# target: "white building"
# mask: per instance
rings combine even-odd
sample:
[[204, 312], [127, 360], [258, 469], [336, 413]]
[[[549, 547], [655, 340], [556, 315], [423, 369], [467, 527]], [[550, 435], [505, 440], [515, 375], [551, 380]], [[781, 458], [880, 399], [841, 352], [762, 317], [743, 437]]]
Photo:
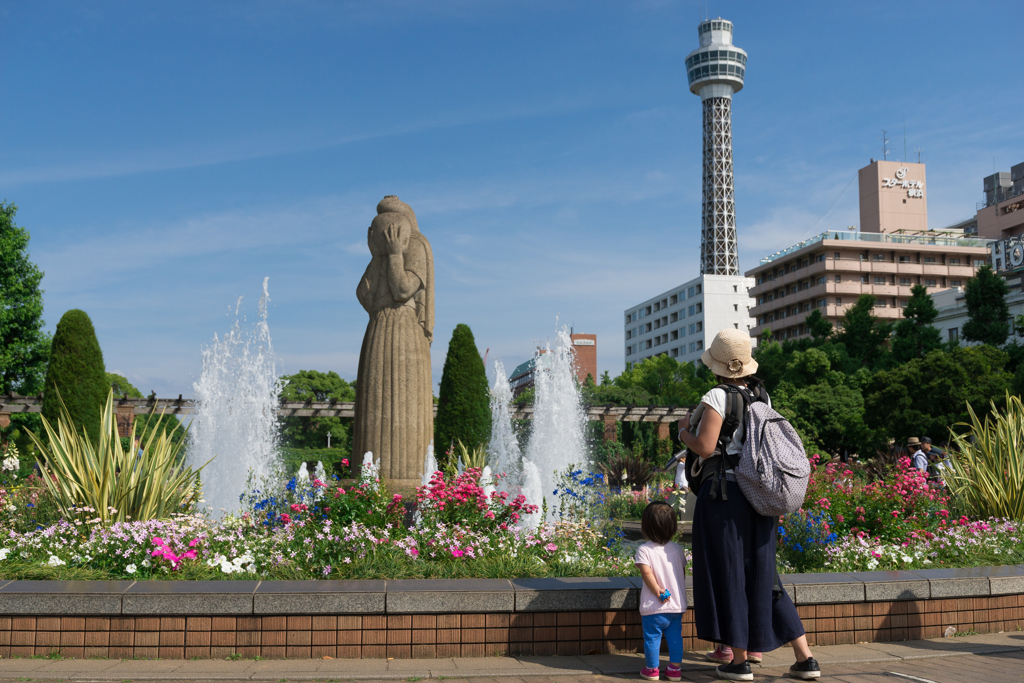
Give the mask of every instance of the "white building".
[[735, 275], [710, 275], [706, 274], [625, 310], [625, 359], [627, 366], [653, 356], [665, 354], [682, 362], [699, 363], [700, 356], [720, 330], [728, 328], [749, 330], [753, 323], [748, 311], [752, 301], [746, 291], [755, 284], [752, 278]]

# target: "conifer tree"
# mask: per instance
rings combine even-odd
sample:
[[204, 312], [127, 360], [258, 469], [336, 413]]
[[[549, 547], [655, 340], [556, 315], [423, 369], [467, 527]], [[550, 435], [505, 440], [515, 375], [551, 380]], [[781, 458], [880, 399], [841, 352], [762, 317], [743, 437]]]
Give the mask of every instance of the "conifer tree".
[[64, 314], [57, 326], [51, 348], [49, 365], [46, 374], [42, 414], [53, 426], [57, 423], [62, 400], [77, 428], [83, 429], [94, 443], [98, 440], [100, 427], [100, 414], [111, 387], [107, 380], [102, 353], [91, 321], [84, 311], [73, 309]]
[[986, 264], [979, 269], [975, 277], [969, 280], [965, 288], [965, 300], [969, 318], [963, 327], [963, 337], [969, 341], [975, 341], [994, 346], [1000, 346], [1005, 343], [1010, 332], [1009, 311], [1005, 298], [1009, 290], [1005, 280], [994, 272], [990, 265]]
[[463, 323], [455, 327], [448, 349], [439, 390], [437, 416], [435, 420], [435, 453], [444, 454], [459, 440], [470, 450], [486, 445], [490, 437], [491, 419], [489, 400], [489, 390], [485, 369], [470, 328]]
[[873, 367], [884, 357], [887, 342], [892, 329], [891, 323], [880, 320], [873, 313], [876, 297], [870, 294], [862, 294], [854, 305], [845, 312], [842, 323], [842, 330], [837, 336], [837, 341], [842, 342], [850, 356], [864, 366]]
[[43, 293], [40, 286], [44, 274], [28, 257], [29, 232], [14, 223], [17, 207], [11, 203], [0, 202], [0, 393], [37, 394], [41, 389], [51, 340], [43, 329]]
[[938, 312], [931, 297], [927, 293], [926, 286], [914, 285], [911, 290], [911, 297], [903, 311], [903, 319], [896, 326], [892, 344], [892, 359], [899, 364], [917, 358], [922, 358], [931, 351], [941, 346], [941, 333], [932, 324], [938, 316]]

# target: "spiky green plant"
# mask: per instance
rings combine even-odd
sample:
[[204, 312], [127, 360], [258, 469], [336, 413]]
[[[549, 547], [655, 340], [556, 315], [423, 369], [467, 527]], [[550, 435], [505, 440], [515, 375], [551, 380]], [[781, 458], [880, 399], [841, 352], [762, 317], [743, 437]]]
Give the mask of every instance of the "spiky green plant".
[[479, 445], [472, 449], [467, 448], [462, 441], [457, 439], [455, 451], [456, 457], [461, 459], [464, 467], [468, 469], [473, 468], [481, 469], [487, 465], [487, 452], [483, 445]]
[[[183, 442], [172, 443], [169, 430], [159, 428], [165, 416], [160, 414], [142, 445], [143, 453], [139, 456], [132, 448], [125, 450], [118, 434], [113, 394], [110, 390], [100, 416], [99, 439], [95, 444], [85, 430], [76, 428], [67, 408], [62, 401], [56, 427], [43, 417], [46, 443], [35, 435], [31, 435], [39, 451], [37, 458], [43, 481], [66, 519], [94, 520], [98, 518], [104, 522], [166, 518], [175, 513], [192, 511], [201, 496], [200, 473], [207, 463], [197, 469], [184, 465], [176, 466]], [[135, 426], [127, 443], [135, 444]]]
[[990, 415], [980, 420], [972, 407], [968, 404], [971, 423], [961, 423], [970, 429], [961, 435], [951, 430], [952, 448], [947, 466], [943, 471], [943, 477], [961, 511], [983, 517], [998, 517], [1024, 521], [1024, 405], [1019, 397], [1007, 393], [1006, 409], [1001, 413], [992, 402]]

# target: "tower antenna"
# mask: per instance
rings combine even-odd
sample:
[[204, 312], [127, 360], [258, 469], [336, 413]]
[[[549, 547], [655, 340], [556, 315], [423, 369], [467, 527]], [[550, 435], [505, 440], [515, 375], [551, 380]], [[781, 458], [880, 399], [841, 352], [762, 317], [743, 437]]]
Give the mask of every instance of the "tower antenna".
[[906, 163], [908, 159], [907, 154], [906, 127], [905, 122], [905, 114], [903, 117], [903, 126], [904, 148], [904, 163]]
[[885, 129], [881, 129], [883, 134], [882, 138], [883, 146], [883, 160], [887, 160], [887, 155], [889, 152], [888, 143], [889, 145], [889, 140], [887, 136], [887, 132]]

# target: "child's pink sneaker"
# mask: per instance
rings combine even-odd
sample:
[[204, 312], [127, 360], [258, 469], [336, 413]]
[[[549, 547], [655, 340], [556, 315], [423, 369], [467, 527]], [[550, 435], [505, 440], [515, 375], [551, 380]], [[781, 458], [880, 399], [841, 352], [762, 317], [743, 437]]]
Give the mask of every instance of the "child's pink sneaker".
[[732, 647], [719, 644], [714, 651], [708, 652], [706, 654], [706, 658], [707, 660], [721, 664], [728, 664], [732, 662], [733, 656]]
[[640, 670], [640, 675], [642, 679], [650, 681], [658, 681], [660, 678], [660, 672], [658, 668], [649, 668], [645, 667]]
[[666, 676], [669, 681], [678, 682], [682, 680], [681, 668], [669, 665], [666, 672]]
[[748, 652], [747, 661], [753, 664], [760, 664], [763, 659], [763, 654], [759, 652]]

